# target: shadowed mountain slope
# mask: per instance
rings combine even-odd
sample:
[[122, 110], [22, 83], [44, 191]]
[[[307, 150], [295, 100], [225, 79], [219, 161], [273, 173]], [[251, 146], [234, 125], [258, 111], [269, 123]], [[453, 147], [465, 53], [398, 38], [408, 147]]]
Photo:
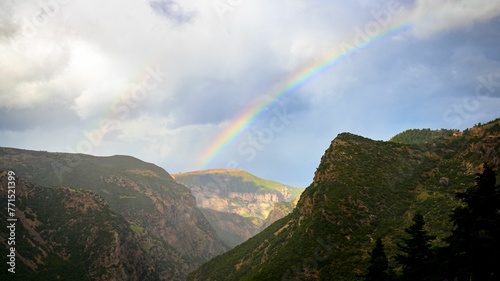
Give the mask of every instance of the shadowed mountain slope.
[[[164, 280], [181, 280], [189, 272], [205, 261], [225, 251], [225, 247], [218, 238], [215, 232], [196, 205], [195, 199], [187, 188], [173, 180], [167, 172], [156, 166], [128, 156], [97, 157], [80, 154], [54, 153], [32, 151], [9, 148], [0, 148], [0, 170], [12, 170], [20, 177], [32, 183], [50, 188], [57, 187], [68, 187], [90, 191], [100, 196], [109, 206], [109, 210], [123, 217], [133, 228], [137, 242], [145, 252], [146, 258], [149, 262], [148, 266], [153, 268], [157, 275]], [[58, 200], [52, 204], [62, 204]]]
[[[17, 177], [15, 188], [16, 202], [15, 212], [16, 223], [14, 244], [8, 245], [16, 247], [16, 261], [15, 275], [3, 269], [0, 275], [2, 280], [160, 280], [159, 272], [152, 266], [147, 254], [141, 247], [135, 236], [132, 226], [121, 216], [111, 211], [107, 202], [93, 192], [65, 187], [57, 188], [47, 188], [32, 184]], [[7, 227], [7, 203], [2, 208], [0, 224], [2, 231], [0, 242], [3, 246], [7, 246], [7, 239], [3, 232]], [[0, 175], [0, 198], [3, 202], [7, 202], [7, 173], [3, 171]], [[7, 261], [5, 255], [3, 255], [4, 265]]]

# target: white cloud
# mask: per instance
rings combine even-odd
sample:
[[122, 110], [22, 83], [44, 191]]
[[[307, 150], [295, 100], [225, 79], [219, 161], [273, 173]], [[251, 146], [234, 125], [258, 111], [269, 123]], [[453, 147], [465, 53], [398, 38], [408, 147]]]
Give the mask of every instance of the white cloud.
[[12, 9], [13, 5], [12, 2], [8, 1], [1, 1], [0, 4], [0, 42], [13, 36], [17, 30], [17, 25], [13, 22], [12, 17]]
[[415, 31], [416, 35], [423, 37], [431, 36], [436, 33], [449, 31], [460, 28], [464, 29], [469, 28], [478, 23], [484, 22], [500, 15], [500, 2], [487, 0], [447, 0], [443, 1], [425, 0], [419, 0], [416, 4], [414, 9]]
[[65, 71], [69, 58], [69, 51], [65, 48], [59, 48], [54, 42], [36, 39], [32, 39], [32, 48], [22, 52], [18, 52], [4, 45], [0, 45], [0, 107], [25, 108], [29, 108], [55, 97], [61, 96], [57, 88], [57, 77]]
[[[106, 102], [116, 93], [120, 87], [113, 79], [121, 74], [119, 70], [107, 56], [86, 42], [68, 39], [59, 42], [51, 38], [32, 38], [29, 43], [31, 47], [20, 51], [13, 50], [6, 46], [0, 46], [3, 51], [0, 55], [0, 101], [2, 107], [19, 108], [31, 108], [40, 104], [56, 99], [68, 104], [76, 97], [74, 108], [80, 117], [87, 118], [98, 103]], [[106, 88], [105, 84], [114, 85]], [[94, 98], [94, 102], [89, 101]]]
[[82, 92], [74, 101], [74, 103], [71, 107], [72, 111], [73, 109], [81, 119], [87, 119], [98, 114], [102, 114], [102, 113], [110, 108], [113, 103], [113, 99], [118, 95], [126, 91], [123, 86], [127, 84], [121, 79], [117, 79], [109, 81], [105, 81], [100, 84], [94, 85], [91, 86]]

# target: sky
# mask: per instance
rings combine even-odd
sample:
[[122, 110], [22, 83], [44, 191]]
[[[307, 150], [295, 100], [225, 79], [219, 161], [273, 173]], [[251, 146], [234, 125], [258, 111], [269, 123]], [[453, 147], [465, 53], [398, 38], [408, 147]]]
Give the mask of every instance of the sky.
[[213, 168], [239, 168], [264, 178], [299, 187], [308, 187], [321, 158], [330, 143], [339, 133], [349, 132], [376, 140], [386, 140], [409, 128], [462, 129], [500, 117], [500, 1], [478, 0], [389, 0], [360, 0], [354, 1], [326, 0], [187, 0], [183, 1], [165, 0], [63, 0], [25, 1], [3, 0], [0, 4], [0, 146], [25, 149], [98, 155], [130, 155], [155, 164], [173, 173]]

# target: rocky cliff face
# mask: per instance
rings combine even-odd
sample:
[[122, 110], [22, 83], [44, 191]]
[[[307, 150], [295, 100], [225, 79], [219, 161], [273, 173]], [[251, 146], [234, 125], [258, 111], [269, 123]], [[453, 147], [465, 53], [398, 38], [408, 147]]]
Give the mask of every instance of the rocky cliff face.
[[34, 183], [53, 188], [63, 186], [91, 191], [98, 195], [109, 204], [109, 210], [121, 216], [133, 227], [136, 239], [142, 248], [146, 249], [146, 259], [163, 280], [176, 280], [183, 279], [189, 271], [195, 269], [198, 265], [214, 256], [223, 253], [226, 249], [211, 226], [196, 206], [196, 201], [187, 188], [174, 181], [168, 173], [159, 167], [128, 156], [98, 157], [76, 154], [38, 152], [6, 148], [0, 148], [0, 170], [10, 170]]
[[245, 217], [255, 216], [261, 218], [266, 218], [271, 210], [274, 203], [279, 202], [284, 200], [280, 193], [276, 192], [264, 194], [257, 194], [242, 192], [234, 192], [215, 190], [202, 186], [192, 186], [191, 189], [192, 193], [196, 199], [197, 204], [201, 208], [215, 210], [221, 212], [235, 213]]
[[273, 207], [274, 203], [293, 200], [299, 195], [302, 189], [295, 188], [274, 182], [258, 178], [242, 170], [219, 169], [176, 174], [172, 175], [176, 180], [189, 188], [196, 199], [197, 204], [200, 208], [216, 210], [216, 211], [234, 213], [247, 217], [251, 216], [265, 219]]
[[[204, 214], [226, 244], [233, 247], [251, 237], [260, 231], [264, 222], [278, 203], [295, 200], [304, 189], [287, 186], [276, 182], [262, 179], [241, 170], [218, 169], [177, 174], [172, 175], [176, 180], [189, 188], [196, 199], [198, 207], [202, 209]], [[274, 212], [272, 219], [276, 220], [289, 213], [292, 209], [280, 209], [281, 211]]]

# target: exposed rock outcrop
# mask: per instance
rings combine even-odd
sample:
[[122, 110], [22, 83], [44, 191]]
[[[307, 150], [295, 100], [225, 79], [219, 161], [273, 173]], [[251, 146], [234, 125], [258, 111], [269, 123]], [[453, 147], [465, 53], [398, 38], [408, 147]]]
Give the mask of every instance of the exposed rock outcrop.
[[[241, 170], [218, 169], [177, 174], [172, 175], [175, 179], [189, 188], [196, 199], [197, 204], [224, 242], [233, 247], [253, 236], [261, 230], [263, 224], [269, 225], [269, 220], [274, 221], [288, 214], [293, 208], [276, 207], [277, 205], [295, 200], [304, 189], [287, 186], [276, 182], [262, 179]], [[269, 214], [275, 210], [272, 216], [268, 220]]]

